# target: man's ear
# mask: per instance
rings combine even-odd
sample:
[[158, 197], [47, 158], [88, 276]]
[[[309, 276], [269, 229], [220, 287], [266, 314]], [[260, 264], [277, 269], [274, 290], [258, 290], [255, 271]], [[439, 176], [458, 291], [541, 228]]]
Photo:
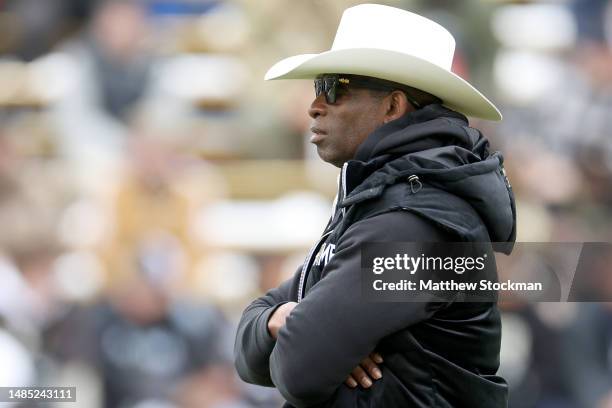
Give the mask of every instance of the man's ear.
[[403, 116], [407, 113], [414, 110], [414, 109], [408, 101], [403, 91], [395, 90], [385, 97], [386, 109], [384, 120], [384, 124], [390, 122]]

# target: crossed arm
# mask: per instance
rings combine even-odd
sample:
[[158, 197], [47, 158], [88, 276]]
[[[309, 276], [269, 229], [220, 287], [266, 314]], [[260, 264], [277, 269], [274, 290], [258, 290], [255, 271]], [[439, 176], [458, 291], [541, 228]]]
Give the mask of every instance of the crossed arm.
[[254, 384], [265, 386], [274, 387], [270, 374], [269, 359], [276, 342], [268, 330], [268, 322], [271, 316], [277, 309], [290, 300], [290, 292], [294, 279], [289, 279], [276, 288], [269, 291], [263, 296], [253, 301], [244, 311], [239, 324], [234, 347], [235, 365], [239, 375], [244, 381]]
[[304, 299], [291, 310], [275, 339], [270, 334], [267, 324], [272, 313], [281, 305], [288, 302], [292, 281], [288, 281], [255, 301], [246, 309], [241, 320], [236, 341], [236, 366], [241, 377], [246, 381], [262, 385], [276, 386], [284, 397], [295, 407], [305, 407], [318, 404], [328, 400], [366, 356], [370, 355], [382, 338], [399, 330], [426, 319], [433, 314], [437, 305], [432, 303], [381, 303], [364, 302], [360, 297], [361, 290], [360, 269], [360, 244], [364, 242], [427, 240], [444, 240], [435, 228], [416, 216], [409, 216], [405, 213], [388, 213], [362, 221], [351, 226], [337, 246], [335, 255], [325, 267], [324, 277], [310, 289]]

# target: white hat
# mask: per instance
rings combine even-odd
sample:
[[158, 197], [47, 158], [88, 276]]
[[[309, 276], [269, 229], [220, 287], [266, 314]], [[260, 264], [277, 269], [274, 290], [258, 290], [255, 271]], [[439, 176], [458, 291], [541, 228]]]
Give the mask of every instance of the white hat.
[[363, 4], [346, 9], [342, 16], [331, 50], [318, 54], [303, 54], [284, 59], [272, 66], [265, 75], [265, 80], [282, 79], [308, 79], [324, 73], [337, 73], [363, 75], [393, 81], [423, 90], [436, 96], [442, 100], [444, 105], [463, 114], [491, 120], [501, 120], [502, 116], [498, 109], [483, 95], [466, 81], [451, 72], [455, 43], [453, 36], [444, 28], [435, 22], [413, 13], [393, 7], [373, 4]]

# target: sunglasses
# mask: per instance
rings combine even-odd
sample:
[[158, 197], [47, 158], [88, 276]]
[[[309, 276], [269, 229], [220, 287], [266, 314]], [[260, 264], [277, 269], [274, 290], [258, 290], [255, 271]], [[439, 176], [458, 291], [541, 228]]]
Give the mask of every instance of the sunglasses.
[[389, 92], [398, 89], [402, 90], [406, 95], [409, 101], [417, 110], [423, 107], [404, 89], [394, 86], [385, 85], [375, 78], [364, 77], [335, 74], [326, 74], [314, 79], [315, 96], [317, 97], [324, 93], [327, 104], [334, 104], [341, 93], [351, 88], [368, 89]]

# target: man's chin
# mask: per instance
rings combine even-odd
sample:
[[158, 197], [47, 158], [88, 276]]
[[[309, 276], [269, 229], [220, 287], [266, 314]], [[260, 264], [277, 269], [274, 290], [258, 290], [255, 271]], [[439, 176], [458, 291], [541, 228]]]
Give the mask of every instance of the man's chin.
[[340, 168], [344, 165], [344, 161], [340, 160], [332, 155], [328, 153], [323, 149], [317, 146], [317, 152], [321, 160], [334, 166]]

